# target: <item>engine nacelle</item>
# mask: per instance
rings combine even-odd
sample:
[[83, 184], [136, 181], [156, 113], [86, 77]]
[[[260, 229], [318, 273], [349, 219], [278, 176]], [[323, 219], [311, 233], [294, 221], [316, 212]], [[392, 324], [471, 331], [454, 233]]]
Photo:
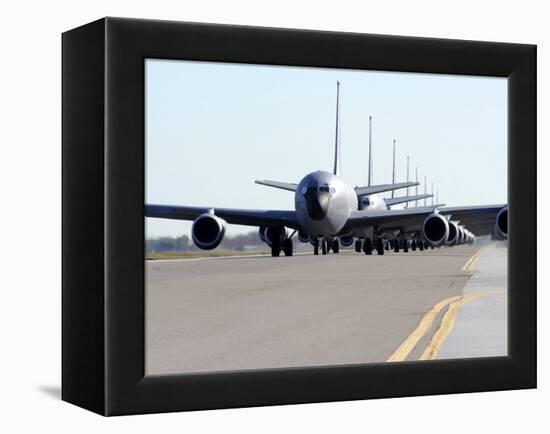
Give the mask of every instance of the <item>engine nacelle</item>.
[[344, 247], [349, 247], [354, 243], [355, 239], [355, 237], [351, 235], [347, 235], [349, 236], [343, 236], [339, 237], [340, 244]]
[[264, 233], [266, 229], [266, 226], [260, 226], [259, 229], [259, 236], [262, 242], [266, 243], [267, 241], [265, 237]]
[[193, 241], [200, 249], [209, 250], [216, 248], [222, 242], [226, 229], [226, 222], [213, 214], [205, 213], [197, 217], [193, 222], [191, 232]]
[[298, 238], [300, 242], [305, 243], [306, 243], [310, 241], [310, 239], [309, 235], [304, 232], [300, 231], [298, 231]]
[[449, 233], [448, 238], [446, 242], [447, 245], [450, 245], [457, 244], [459, 239], [459, 227], [457, 223], [453, 221], [449, 221]]
[[504, 240], [508, 238], [508, 207], [504, 207], [498, 212], [496, 219], [494, 232], [496, 238], [500, 240]]
[[448, 238], [449, 234], [449, 224], [446, 218], [442, 216], [438, 213], [434, 212], [427, 217], [424, 221], [422, 229], [422, 234], [425, 240], [430, 244], [434, 246], [438, 246], [446, 242]]
[[288, 238], [288, 234], [287, 229], [283, 226], [269, 226], [265, 228], [263, 234], [266, 242], [270, 247], [275, 239], [279, 241], [279, 245], [282, 245], [284, 241]]
[[466, 239], [466, 235], [464, 226], [459, 226], [459, 231], [458, 235], [457, 244], [464, 244]]

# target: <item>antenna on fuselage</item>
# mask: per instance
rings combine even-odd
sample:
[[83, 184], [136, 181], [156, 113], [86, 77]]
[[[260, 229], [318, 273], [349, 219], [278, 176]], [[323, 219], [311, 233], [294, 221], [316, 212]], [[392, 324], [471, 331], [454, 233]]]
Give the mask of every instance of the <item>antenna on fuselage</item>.
[[339, 127], [340, 119], [339, 115], [340, 103], [339, 93], [340, 87], [340, 83], [341, 82], [337, 81], [337, 85], [336, 108], [336, 118], [335, 141], [335, 150], [334, 163], [333, 174], [336, 176], [340, 176], [341, 169], [340, 158], [341, 158], [340, 151], [340, 125]]
[[368, 186], [370, 187], [372, 183], [372, 173], [373, 169], [372, 164], [372, 116], [369, 116], [369, 146], [368, 167]]
[[[417, 184], [416, 183], [415, 190], [415, 195], [418, 196], [418, 167], [415, 168], [416, 173], [415, 180]], [[415, 207], [418, 207], [418, 200], [416, 200], [415, 203]]]
[[[427, 180], [425, 175], [424, 178], [424, 194], [427, 194]], [[424, 201], [424, 206], [427, 206], [427, 200], [425, 196]]]
[[[406, 181], [408, 182], [410, 181], [409, 176], [409, 168], [410, 158], [408, 154], [407, 156], [407, 164], [406, 177]], [[409, 194], [409, 187], [407, 187], [406, 192], [407, 197]], [[408, 208], [408, 202], [406, 202], [405, 207], [406, 208]]]
[[[395, 184], [396, 166], [395, 164], [396, 162], [395, 147], [396, 141], [394, 138], [393, 143], [393, 161], [392, 180], [392, 184]], [[392, 194], [391, 197], [394, 198], [394, 191], [396, 190], [392, 190]]]

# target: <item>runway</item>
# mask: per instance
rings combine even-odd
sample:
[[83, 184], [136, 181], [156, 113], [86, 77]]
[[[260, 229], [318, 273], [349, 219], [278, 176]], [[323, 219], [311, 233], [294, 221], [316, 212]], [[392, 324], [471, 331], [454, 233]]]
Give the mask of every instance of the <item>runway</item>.
[[[461, 322], [460, 308], [464, 305], [477, 303], [477, 299], [490, 300], [493, 295], [472, 289], [463, 294], [466, 284], [475, 273], [475, 264], [486, 249], [473, 245], [413, 252], [370, 256], [349, 252], [324, 256], [303, 255], [273, 258], [267, 256], [206, 258], [198, 260], [146, 261], [146, 373], [150, 375], [216, 371], [385, 362], [437, 357], [449, 334], [444, 335], [446, 324]], [[468, 345], [453, 338], [452, 348]]]

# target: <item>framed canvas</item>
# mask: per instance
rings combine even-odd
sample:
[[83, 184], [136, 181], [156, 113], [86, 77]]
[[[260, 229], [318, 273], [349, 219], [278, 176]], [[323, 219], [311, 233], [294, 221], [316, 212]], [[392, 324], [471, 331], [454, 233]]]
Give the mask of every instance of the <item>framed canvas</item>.
[[529, 45], [112, 18], [106, 18], [63, 33], [63, 142], [62, 399], [102, 415], [113, 415], [502, 390], [536, 387], [536, 46]]

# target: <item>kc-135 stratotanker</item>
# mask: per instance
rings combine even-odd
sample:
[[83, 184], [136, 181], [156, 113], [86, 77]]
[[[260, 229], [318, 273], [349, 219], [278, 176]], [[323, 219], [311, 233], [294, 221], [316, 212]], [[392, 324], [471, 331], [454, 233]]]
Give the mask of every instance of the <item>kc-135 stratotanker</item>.
[[270, 246], [272, 256], [279, 256], [282, 250], [286, 256], [292, 256], [294, 234], [303, 242], [311, 242], [315, 254], [333, 252], [338, 254], [340, 245], [348, 247], [355, 243], [355, 250], [369, 254], [376, 250], [378, 254], [384, 254], [385, 241], [391, 240], [396, 250], [401, 246], [406, 253], [409, 247], [423, 249], [428, 246], [453, 245], [473, 242], [475, 236], [490, 235], [500, 240], [507, 239], [508, 204], [480, 206], [449, 207], [436, 205], [391, 209], [392, 205], [420, 200], [432, 196], [428, 194], [386, 199], [378, 194], [419, 185], [418, 182], [405, 182], [380, 185], [370, 185], [370, 154], [369, 159], [369, 185], [365, 187], [353, 187], [340, 177], [339, 98], [341, 84], [337, 82], [336, 111], [336, 131], [334, 165], [332, 173], [320, 170], [307, 174], [298, 184], [274, 181], [259, 180], [255, 183], [294, 192], [295, 210], [263, 210], [145, 204], [145, 217], [184, 220], [192, 220], [192, 239], [199, 248], [207, 250], [217, 248], [223, 239], [227, 223], [258, 227], [260, 238]]

